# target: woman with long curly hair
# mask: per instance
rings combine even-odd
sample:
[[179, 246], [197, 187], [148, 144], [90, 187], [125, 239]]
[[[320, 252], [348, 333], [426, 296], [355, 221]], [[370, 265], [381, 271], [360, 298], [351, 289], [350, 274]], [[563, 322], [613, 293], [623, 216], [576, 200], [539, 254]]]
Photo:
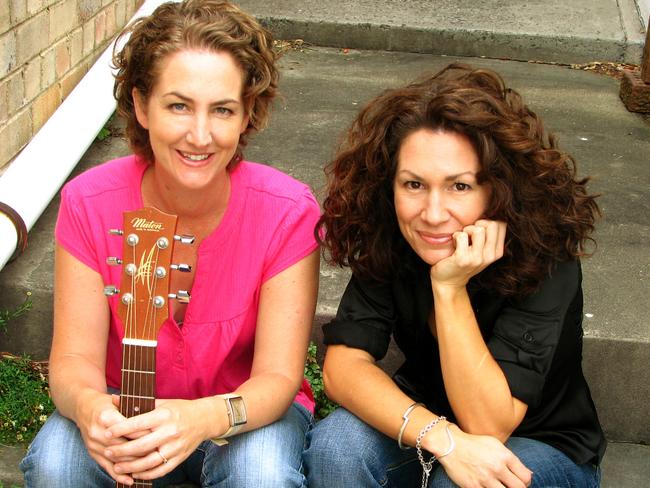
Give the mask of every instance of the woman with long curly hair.
[[[582, 299], [580, 257], [585, 255], [599, 210], [594, 196], [586, 191], [587, 179], [578, 179], [573, 158], [558, 149], [555, 138], [546, 132], [539, 118], [495, 72], [454, 64], [425, 79], [384, 93], [369, 102], [356, 118], [334, 161], [328, 167], [328, 191], [318, 229], [333, 264], [351, 267], [352, 275], [334, 320], [323, 327], [327, 349], [324, 368], [325, 392], [342, 406], [313, 429], [305, 458], [310, 487], [412, 487], [467, 486], [598, 486], [600, 463], [606, 444], [581, 366], [582, 334]], [[406, 359], [391, 378], [375, 363], [385, 355], [392, 337]]]

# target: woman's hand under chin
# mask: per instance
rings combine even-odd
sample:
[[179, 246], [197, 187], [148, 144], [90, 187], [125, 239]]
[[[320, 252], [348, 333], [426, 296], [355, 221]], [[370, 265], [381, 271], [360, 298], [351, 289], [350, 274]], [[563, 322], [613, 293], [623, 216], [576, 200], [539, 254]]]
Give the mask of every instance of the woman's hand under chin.
[[504, 222], [482, 219], [454, 233], [453, 237], [455, 245], [455, 252], [450, 256], [441, 260], [430, 268], [430, 277], [434, 290], [448, 288], [455, 289], [464, 288], [470, 279], [503, 256], [507, 224]]

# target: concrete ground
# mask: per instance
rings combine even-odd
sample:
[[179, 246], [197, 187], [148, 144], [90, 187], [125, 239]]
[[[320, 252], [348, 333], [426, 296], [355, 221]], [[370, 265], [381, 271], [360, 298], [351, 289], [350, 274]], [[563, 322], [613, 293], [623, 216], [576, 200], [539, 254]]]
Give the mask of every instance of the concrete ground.
[[[400, 85], [422, 73], [436, 70], [457, 60], [499, 71], [510, 85], [519, 90], [560, 140], [561, 147], [575, 156], [580, 174], [593, 176], [591, 190], [602, 193], [600, 204], [604, 214], [595, 234], [598, 246], [594, 256], [583, 261], [585, 296], [585, 339], [584, 366], [610, 445], [603, 463], [603, 487], [646, 487], [650, 478], [650, 411], [647, 405], [650, 389], [645, 372], [650, 364], [650, 330], [648, 302], [650, 215], [650, 126], [640, 116], [627, 112], [618, 98], [618, 81], [609, 77], [557, 65], [472, 57], [457, 58], [459, 54], [565, 62], [624, 60], [640, 47], [633, 34], [640, 24], [634, 16], [632, 0], [577, 0], [573, 2], [526, 1], [526, 8], [514, 8], [522, 2], [491, 0], [480, 2], [449, 1], [423, 2], [314, 2], [310, 0], [265, 2], [243, 0], [238, 3], [267, 21], [279, 35], [351, 49], [306, 47], [287, 51], [281, 61], [283, 99], [276, 104], [270, 128], [252, 139], [246, 152], [248, 159], [269, 163], [312, 185], [318, 197], [322, 199], [323, 165], [332, 157], [338, 139], [363, 103], [384, 88]], [[0, 333], [0, 349], [18, 353], [26, 352], [38, 359], [47, 357], [51, 335], [52, 235], [58, 203], [55, 199], [32, 230], [27, 252], [0, 272], [0, 309], [21, 303], [26, 291], [31, 291], [35, 309], [9, 325], [8, 333]], [[319, 325], [333, 315], [347, 278], [347, 272], [323, 265], [314, 336], [319, 337]], [[75, 172], [128, 152], [128, 147], [119, 136], [91, 145]], [[21, 484], [16, 465], [21, 450], [0, 446], [0, 482]], [[427, 49], [419, 49], [429, 39], [456, 39], [430, 48], [447, 56], [427, 54]], [[485, 39], [476, 37], [469, 30], [492, 32]], [[528, 33], [516, 42], [512, 32]], [[369, 36], [350, 37], [352, 32], [365, 33]], [[507, 54], [506, 45], [521, 54]]]

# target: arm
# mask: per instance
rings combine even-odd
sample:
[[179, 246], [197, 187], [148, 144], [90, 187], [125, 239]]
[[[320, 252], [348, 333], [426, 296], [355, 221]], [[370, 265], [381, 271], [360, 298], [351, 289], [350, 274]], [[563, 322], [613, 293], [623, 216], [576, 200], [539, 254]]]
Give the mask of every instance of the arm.
[[81, 262], [57, 243], [55, 251], [54, 317], [54, 332], [49, 366], [50, 372], [50, 386], [53, 400], [60, 413], [77, 424], [89, 453], [111, 476], [122, 482], [128, 482], [130, 477], [117, 475], [113, 469], [113, 463], [104, 456], [104, 451], [109, 445], [124, 442], [121, 438], [107, 439], [104, 434], [106, 428], [124, 419], [111, 401], [111, 395], [106, 393], [105, 370], [106, 349], [109, 325], [109, 307], [103, 292], [103, 283], [100, 275]]
[[[328, 346], [324, 368], [324, 381], [327, 395], [370, 425], [396, 440], [402, 423], [402, 415], [413, 402], [375, 363], [373, 357], [365, 351], [341, 345]], [[450, 447], [444, 427], [450, 425], [456, 444], [454, 451], [440, 460], [450, 478], [462, 487], [478, 482], [490, 483], [497, 480], [509, 487], [523, 487], [530, 483], [531, 473], [502, 443], [492, 437], [467, 434], [453, 424], [441, 421], [422, 440], [422, 447], [438, 457]], [[403, 444], [414, 446], [419, 431], [438, 416], [423, 407], [413, 409], [402, 439]]]
[[504, 373], [491, 354], [482, 336], [470, 302], [466, 287], [467, 281], [490, 264], [502, 257], [505, 237], [505, 224], [482, 220], [455, 235], [456, 249], [453, 255], [437, 263], [431, 270], [431, 278], [435, 307], [435, 323], [432, 328], [439, 342], [441, 366], [447, 395], [460, 426], [467, 432], [490, 435], [505, 441], [522, 421], [527, 410], [526, 404], [512, 396]]
[[[257, 324], [254, 355], [251, 377], [235, 391], [245, 399], [248, 421], [241, 431], [252, 430], [271, 423], [281, 417], [290, 406], [302, 383], [306, 353], [314, 315], [318, 286], [319, 254], [317, 250], [262, 284]], [[148, 429], [153, 433], [110, 450], [108, 457], [144, 456], [135, 461], [116, 464], [116, 468], [122, 472], [133, 472], [137, 478], [153, 479], [164, 475], [189, 456], [203, 440], [221, 436], [228, 428], [229, 424], [224, 400], [215, 396], [194, 400], [169, 400], [157, 402], [157, 408], [152, 412], [132, 418], [110, 429], [113, 436], [121, 436]], [[156, 450], [162, 451], [169, 462], [163, 465]]]

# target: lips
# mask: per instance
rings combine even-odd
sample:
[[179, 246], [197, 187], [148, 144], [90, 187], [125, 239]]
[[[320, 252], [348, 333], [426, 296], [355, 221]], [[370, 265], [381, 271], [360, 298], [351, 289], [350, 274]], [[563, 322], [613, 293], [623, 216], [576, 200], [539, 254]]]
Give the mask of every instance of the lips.
[[177, 153], [184, 164], [188, 166], [197, 168], [202, 167], [208, 165], [211, 160], [214, 153], [194, 153], [184, 152], [177, 149]]
[[198, 162], [206, 160], [210, 155], [211, 154], [197, 154], [187, 153], [179, 151], [182, 156], [186, 159], [188, 159], [191, 161]]
[[419, 231], [418, 234], [422, 240], [430, 245], [439, 246], [448, 244], [452, 242], [453, 234], [447, 233], [433, 234], [425, 232]]

